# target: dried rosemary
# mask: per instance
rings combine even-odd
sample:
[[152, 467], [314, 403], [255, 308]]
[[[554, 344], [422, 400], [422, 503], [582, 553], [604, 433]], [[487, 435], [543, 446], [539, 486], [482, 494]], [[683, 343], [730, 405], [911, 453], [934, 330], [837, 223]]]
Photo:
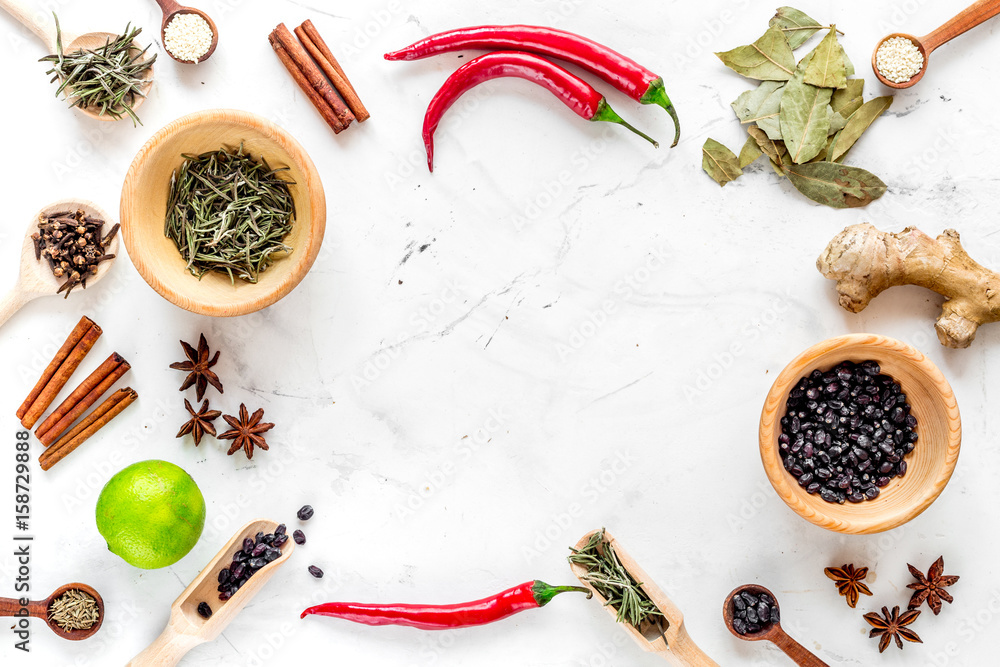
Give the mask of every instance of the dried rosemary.
[[156, 54], [146, 61], [145, 56], [149, 46], [141, 51], [133, 47], [134, 40], [142, 32], [142, 28], [133, 28], [128, 24], [123, 34], [107, 41], [105, 45], [95, 50], [80, 49], [67, 54], [63, 53], [62, 36], [57, 16], [53, 14], [57, 29], [56, 53], [41, 58], [39, 62], [49, 62], [55, 65], [45, 73], [53, 75], [52, 82], [60, 81], [56, 96], [63, 93], [73, 106], [94, 111], [100, 115], [108, 115], [117, 120], [127, 114], [135, 123], [142, 124], [132, 107], [138, 98], [144, 97], [143, 90], [148, 84], [146, 73], [156, 59]]
[[199, 279], [211, 270], [226, 273], [234, 284], [236, 276], [252, 284], [277, 259], [293, 251], [283, 240], [291, 230], [295, 214], [294, 202], [289, 187], [295, 182], [281, 178], [278, 174], [288, 168], [271, 169], [262, 155], [259, 162], [244, 152], [242, 143], [236, 151], [223, 149], [195, 155], [184, 154], [185, 162], [172, 174], [164, 234], [173, 241], [187, 263], [188, 270]]
[[639, 630], [646, 621], [658, 624], [661, 633], [670, 624], [645, 592], [640, 587], [642, 582], [637, 582], [627, 571], [621, 562], [612, 544], [606, 540], [603, 528], [592, 536], [583, 549], [570, 548], [572, 552], [568, 559], [569, 563], [582, 565], [587, 571], [581, 578], [594, 587], [617, 612], [617, 622], [625, 622]]
[[50, 604], [48, 611], [48, 620], [55, 623], [63, 629], [68, 631], [77, 630], [86, 630], [94, 626], [100, 619], [100, 611], [96, 601], [92, 596], [80, 590], [72, 589], [64, 593]]

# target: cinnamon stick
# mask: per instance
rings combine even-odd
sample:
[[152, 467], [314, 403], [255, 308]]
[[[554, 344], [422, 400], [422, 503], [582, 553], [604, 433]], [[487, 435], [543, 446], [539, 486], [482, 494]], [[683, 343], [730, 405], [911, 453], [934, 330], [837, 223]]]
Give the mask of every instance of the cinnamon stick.
[[39, 458], [40, 465], [43, 470], [48, 470], [76, 449], [88, 439], [95, 434], [137, 399], [138, 395], [132, 388], [126, 387], [117, 391], [93, 411], [81, 422], [52, 446], [45, 450]]
[[31, 429], [44, 412], [51, 404], [88, 353], [102, 332], [101, 328], [87, 317], [82, 317], [44, 371], [41, 377], [15, 414], [25, 428]]
[[[344, 130], [355, 119], [354, 115], [339, 96], [307, 53], [284, 24], [280, 23], [274, 30], [269, 37], [277, 53], [279, 45], [289, 57], [310, 87], [320, 96], [333, 112], [336, 117], [342, 124]], [[301, 82], [296, 80], [302, 88]]]
[[368, 119], [370, 115], [344, 71], [324, 40], [320, 35], [311, 20], [307, 20], [294, 31], [299, 38], [303, 45], [335, 87], [359, 122], [363, 122]]
[[44, 445], [48, 446], [93, 404], [122, 376], [130, 369], [129, 363], [116, 353], [112, 354], [76, 388], [42, 424], [34, 433]]

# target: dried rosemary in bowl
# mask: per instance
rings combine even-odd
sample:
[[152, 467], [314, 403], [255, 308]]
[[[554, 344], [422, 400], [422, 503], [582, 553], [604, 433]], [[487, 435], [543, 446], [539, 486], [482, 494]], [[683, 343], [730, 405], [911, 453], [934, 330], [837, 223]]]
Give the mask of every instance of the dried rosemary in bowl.
[[164, 234], [175, 243], [192, 274], [199, 278], [212, 271], [226, 273], [234, 285], [236, 277], [255, 284], [260, 276], [274, 261], [292, 252], [292, 248], [283, 242], [291, 230], [295, 214], [294, 202], [289, 186], [295, 183], [278, 175], [288, 167], [272, 169], [263, 157], [258, 161], [244, 152], [242, 142], [238, 149], [222, 149], [195, 155], [184, 154], [185, 162], [172, 174]]
[[580, 578], [593, 586], [609, 605], [617, 611], [617, 622], [626, 622], [641, 632], [645, 629], [642, 624], [648, 623], [656, 626], [661, 634], [669, 624], [660, 610], [641, 587], [642, 582], [637, 582], [625, 568], [618, 556], [613, 545], [605, 539], [605, 531], [603, 529], [593, 534], [585, 546], [580, 550], [570, 547], [572, 552], [567, 560], [572, 564], [579, 564], [588, 570]]
[[81, 49], [63, 54], [62, 34], [57, 17], [54, 13], [57, 34], [56, 53], [41, 58], [39, 62], [51, 62], [54, 66], [45, 73], [53, 75], [52, 82], [60, 81], [56, 96], [64, 92], [72, 106], [93, 111], [100, 115], [107, 115], [117, 120], [127, 115], [132, 118], [134, 124], [141, 122], [132, 108], [138, 98], [144, 97], [143, 89], [149, 84], [146, 74], [156, 59], [156, 53], [146, 61], [145, 56], [149, 46], [140, 51], [133, 46], [134, 39], [142, 32], [142, 28], [132, 28], [128, 23], [124, 32], [95, 50]]
[[72, 589], [67, 591], [51, 602], [48, 611], [48, 620], [54, 623], [64, 630], [70, 631], [91, 629], [100, 619], [100, 611], [96, 600], [88, 594], [80, 590]]

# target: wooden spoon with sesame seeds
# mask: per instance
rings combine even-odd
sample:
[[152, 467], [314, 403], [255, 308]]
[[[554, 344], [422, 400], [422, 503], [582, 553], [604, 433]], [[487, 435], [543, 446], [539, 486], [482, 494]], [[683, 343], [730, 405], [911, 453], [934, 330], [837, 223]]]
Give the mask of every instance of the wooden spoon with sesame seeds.
[[[872, 56], [872, 67], [876, 76], [882, 84], [895, 89], [904, 89], [915, 85], [923, 76], [926, 71], [930, 54], [937, 48], [981, 23], [1000, 14], [1000, 0], [978, 0], [932, 32], [922, 37], [917, 37], [904, 33], [894, 33], [887, 36], [877, 43]], [[895, 37], [901, 37], [910, 41], [916, 46], [923, 59], [923, 64], [919, 72], [906, 81], [896, 83], [886, 78], [878, 68], [876, 58], [878, 51], [884, 42]]]
[[[206, 61], [214, 52], [218, 43], [218, 30], [213, 20], [204, 11], [191, 7], [181, 5], [174, 0], [156, 0], [163, 13], [163, 18], [161, 26], [161, 40], [168, 55], [179, 63], [188, 64], [196, 64]], [[196, 60], [183, 60], [174, 55], [166, 46], [166, 28], [174, 18], [185, 14], [191, 14], [199, 16], [207, 22], [212, 32], [211, 44], [207, 51]]]

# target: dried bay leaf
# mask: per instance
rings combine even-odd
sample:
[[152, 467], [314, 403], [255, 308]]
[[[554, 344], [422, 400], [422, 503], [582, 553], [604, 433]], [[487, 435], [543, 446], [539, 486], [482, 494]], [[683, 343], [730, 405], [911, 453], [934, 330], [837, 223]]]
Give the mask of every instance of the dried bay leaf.
[[855, 69], [853, 64], [847, 55], [845, 51], [841, 45], [840, 51], [842, 59], [844, 63], [846, 76], [853, 76], [855, 73]]
[[883, 195], [887, 190], [885, 183], [875, 175], [863, 169], [831, 162], [812, 162], [814, 163], [790, 165], [786, 170], [789, 180], [802, 194], [816, 202], [835, 208], [851, 208], [864, 206]]
[[776, 115], [775, 117], [760, 118], [757, 122], [758, 127], [765, 131], [768, 137], [774, 140], [781, 140], [782, 138], [779, 119]]
[[832, 89], [814, 86], [804, 82], [805, 72], [812, 60], [812, 54], [802, 58], [793, 76], [786, 85], [780, 103], [779, 119], [781, 134], [789, 153], [792, 162], [797, 164], [808, 162], [822, 150], [826, 143], [830, 122], [830, 117], [827, 109], [832, 96]]
[[769, 164], [770, 164], [774, 172], [780, 177], [785, 177], [786, 175], [783, 166], [776, 163], [772, 160], [769, 160]]
[[703, 168], [707, 174], [722, 186], [742, 175], [742, 171], [738, 158], [730, 149], [713, 139], [709, 138], [705, 142], [702, 149], [703, 155]]
[[715, 53], [725, 65], [734, 71], [749, 78], [760, 80], [782, 81], [790, 79], [795, 68], [795, 60], [788, 42], [782, 32], [775, 28], [770, 28], [752, 45], [741, 46], [726, 52]]
[[776, 15], [769, 20], [769, 26], [783, 32], [789, 44], [791, 49], [796, 49], [804, 43], [813, 35], [824, 27], [800, 10], [786, 6], [777, 9]]
[[747, 128], [748, 133], [756, 142], [761, 151], [774, 163], [779, 167], [784, 166], [785, 160], [783, 159], [787, 154], [787, 149], [783, 141], [771, 139], [766, 133], [757, 126], [752, 125]]
[[828, 130], [828, 136], [833, 134], [839, 131], [845, 127], [847, 120], [844, 116], [834, 110], [831, 104], [827, 108], [829, 118], [830, 126]]
[[785, 83], [780, 81], [762, 81], [756, 89], [746, 91], [730, 104], [742, 124], [754, 123], [764, 118], [778, 118], [780, 100]]
[[847, 152], [875, 120], [879, 116], [890, 107], [893, 99], [891, 96], [883, 96], [869, 101], [861, 106], [850, 118], [841, 132], [836, 136], [829, 152], [828, 158], [830, 162], [836, 162]]
[[832, 95], [831, 104], [833, 110], [841, 114], [845, 119], [850, 117], [863, 103], [863, 99], [864, 79], [847, 79], [845, 88], [836, 90]]
[[812, 52], [812, 57], [804, 73], [804, 83], [823, 88], [846, 88], [846, 80], [844, 52], [837, 40], [835, 25], [831, 27], [828, 33]]
[[747, 167], [760, 157], [763, 153], [753, 136], [748, 136], [746, 141], [739, 155], [739, 166], [741, 170]]

